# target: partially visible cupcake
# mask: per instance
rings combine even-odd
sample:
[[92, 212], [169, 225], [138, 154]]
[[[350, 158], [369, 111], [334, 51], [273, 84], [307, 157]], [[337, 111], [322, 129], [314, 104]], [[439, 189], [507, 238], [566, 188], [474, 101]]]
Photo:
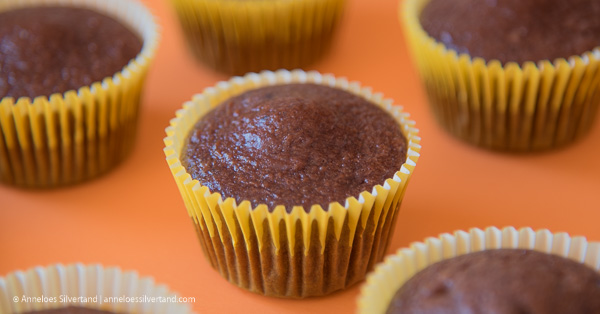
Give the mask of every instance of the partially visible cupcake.
[[485, 312], [506, 313], [600, 313], [600, 243], [587, 242], [585, 238], [577, 237], [572, 238], [563, 233], [552, 234], [547, 230], [534, 231], [528, 228], [519, 230], [509, 227], [502, 230], [493, 227], [485, 230], [473, 229], [468, 232], [458, 231], [453, 235], [444, 234], [437, 238], [429, 238], [423, 243], [412, 244], [410, 249], [403, 249], [389, 257], [370, 274], [359, 298], [359, 313], [481, 313]]
[[265, 70], [289, 69], [306, 67], [324, 55], [328, 50], [345, 6], [345, 0], [258, 0], [248, 1], [226, 0], [171, 0], [174, 6], [188, 45], [196, 58], [210, 68], [228, 74], [237, 75]]
[[213, 267], [232, 283], [254, 292], [270, 296], [299, 298], [324, 295], [349, 286], [363, 279], [367, 271], [382, 258], [386, 250], [406, 187], [420, 150], [417, 131], [402, 109], [367, 89], [340, 79], [312, 72], [282, 71], [236, 77], [206, 90], [184, 106], [167, 130], [165, 155], [196, 229], [202, 246]]
[[149, 277], [139, 277], [137, 273], [132, 271], [123, 271], [115, 267], [105, 267], [98, 265], [91, 265], [73, 264], [65, 266], [59, 264], [46, 267], [38, 267], [23, 271], [17, 271], [0, 278], [0, 313], [49, 313], [56, 314], [61, 313], [84, 314], [131, 313], [171, 313], [178, 314], [191, 313], [190, 305], [185, 302], [188, 298], [182, 298], [162, 285], [155, 284], [153, 279]]
[[50, 309], [37, 310], [25, 312], [21, 314], [118, 314], [111, 311], [95, 309], [87, 307], [79, 306], [67, 306], [65, 307]]
[[154, 18], [145, 7], [136, 1], [109, 0], [101, 3], [93, 0], [63, 1], [24, 1], [7, 0], [0, 7], [0, 112], [0, 182], [23, 187], [54, 187], [76, 183], [93, 178], [111, 169], [127, 156], [133, 146], [141, 92], [148, 67], [157, 45], [158, 35]]
[[117, 313], [110, 311], [95, 309], [87, 307], [79, 306], [68, 306], [64, 307], [51, 309], [36, 310], [32, 311], [24, 312], [21, 314], [117, 314]]
[[396, 292], [387, 310], [387, 314], [400, 313], [501, 313], [569, 313], [573, 314], [600, 313], [600, 273], [585, 265], [561, 256], [528, 249], [491, 249], [463, 255], [438, 262], [422, 270], [409, 280]]
[[406, 37], [427, 93], [432, 110], [442, 126], [455, 136], [476, 145], [497, 150], [520, 151], [546, 150], [569, 144], [582, 136], [591, 128], [600, 100], [600, 73], [597, 69], [600, 61], [600, 21], [596, 18], [600, 12], [600, 4], [592, 0], [562, 1], [536, 1], [406, 0], [401, 6], [401, 17]]

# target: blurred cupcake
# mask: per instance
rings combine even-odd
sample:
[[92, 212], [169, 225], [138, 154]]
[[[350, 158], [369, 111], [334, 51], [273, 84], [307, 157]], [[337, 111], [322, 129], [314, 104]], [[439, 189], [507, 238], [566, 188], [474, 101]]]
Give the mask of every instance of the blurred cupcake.
[[17, 271], [0, 278], [0, 313], [60, 313], [57, 311], [67, 309], [74, 313], [192, 313], [186, 298], [182, 298], [168, 290], [166, 286], [155, 284], [153, 279], [148, 277], [140, 278], [136, 272], [130, 271], [124, 272], [117, 268], [112, 267], [108, 268], [98, 265], [91, 265], [73, 264], [66, 266], [58, 264], [45, 267], [35, 267], [24, 272]]
[[247, 1], [225, 0], [172, 0], [189, 46], [195, 57], [206, 65], [220, 72], [237, 75], [264, 70], [276, 70], [282, 68], [302, 68], [314, 62], [327, 52], [344, 8], [345, 0], [267, 0]]
[[231, 282], [245, 289], [264, 295], [295, 298], [323, 295], [345, 288], [361, 280], [369, 269], [382, 258], [386, 250], [407, 184], [419, 155], [420, 139], [407, 114], [399, 107], [355, 83], [314, 72], [280, 70], [237, 77], [208, 89], [185, 104], [167, 130], [165, 155], [197, 231], [206, 256], [217, 270]]
[[127, 156], [133, 144], [141, 92], [148, 66], [154, 55], [158, 38], [157, 27], [153, 17], [145, 7], [136, 1], [111, 0], [107, 1], [81, 0], [67, 2], [56, 0], [47, 1], [41, 0], [28, 1], [6, 0], [0, 8], [0, 182], [23, 187], [53, 187], [76, 183], [98, 176], [112, 168]]
[[389, 257], [369, 275], [358, 302], [360, 313], [438, 313], [443, 308], [445, 313], [483, 312], [506, 313], [593, 313], [600, 311], [600, 272], [600, 243], [588, 242], [583, 237], [571, 237], [564, 233], [550, 233], [547, 229], [534, 232], [531, 228], [516, 229], [508, 227], [501, 230], [491, 227], [484, 230], [472, 229], [468, 232], [458, 231], [453, 235], [443, 234], [436, 238], [428, 238], [425, 242], [412, 244], [410, 248], [399, 250], [396, 254]]
[[406, 0], [401, 7], [401, 15], [406, 37], [424, 85], [434, 114], [443, 127], [456, 136], [473, 144], [491, 149], [515, 151], [530, 151], [550, 149], [570, 143], [583, 135], [590, 129], [598, 107], [600, 74], [597, 70], [600, 58], [600, 23], [597, 17], [600, 12], [600, 3], [591, 0], [563, 1], [544, 1]]

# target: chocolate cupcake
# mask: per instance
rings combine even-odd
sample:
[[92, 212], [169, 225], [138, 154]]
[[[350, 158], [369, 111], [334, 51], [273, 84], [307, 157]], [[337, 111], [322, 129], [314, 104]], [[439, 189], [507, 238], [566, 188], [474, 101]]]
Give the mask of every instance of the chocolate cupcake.
[[201, 244], [212, 265], [229, 281], [241, 287], [264, 295], [295, 298], [322, 295], [347, 287], [361, 280], [365, 274], [384, 255], [406, 185], [418, 157], [419, 139], [406, 114], [379, 95], [342, 80], [312, 72], [282, 71], [238, 77], [209, 89], [186, 104], [167, 130], [165, 154], [199, 236]]
[[438, 262], [422, 270], [402, 285], [391, 301], [387, 313], [485, 313], [570, 313], [575, 314], [600, 313], [600, 273], [578, 262], [557, 255], [524, 249], [495, 249], [481, 251], [467, 254]]
[[410, 248], [399, 250], [396, 254], [389, 257], [370, 274], [359, 298], [359, 313], [462, 313], [466, 312], [523, 313], [595, 313], [600, 311], [600, 272], [600, 243], [587, 242], [583, 237], [571, 237], [563, 233], [552, 234], [547, 230], [532, 231], [529, 227], [519, 230], [509, 227], [501, 230], [492, 227], [485, 230], [472, 229], [468, 232], [458, 231], [453, 235], [444, 234], [436, 238], [428, 238], [425, 242], [412, 244]]
[[23, 271], [17, 271], [0, 278], [0, 313], [40, 313], [98, 314], [121, 313], [176, 313], [180, 314], [191, 313], [190, 305], [185, 303], [186, 299], [179, 297], [163, 285], [155, 284], [153, 279], [148, 277], [139, 277], [137, 273], [132, 271], [122, 271], [118, 268], [93, 265], [72, 264], [65, 266], [59, 264], [46, 267], [38, 267]]
[[438, 121], [452, 134], [475, 145], [499, 150], [530, 151], [550, 149], [571, 143], [586, 133], [591, 127], [598, 105], [600, 74], [597, 69], [599, 63], [600, 23], [596, 17], [600, 12], [600, 5], [590, 0], [578, 0], [573, 2], [549, 1], [533, 1], [409, 0], [403, 4], [401, 12], [405, 34], [427, 92], [429, 102]]
[[111, 169], [129, 153], [134, 139], [140, 95], [146, 72], [157, 43], [157, 27], [151, 14], [141, 4], [131, 1], [110, 1], [101, 5], [97, 1], [81, 0], [66, 4], [61, 1], [29, 1], [25, 3], [11, 0], [4, 3], [0, 11], [0, 151], [0, 182], [25, 187], [53, 187], [76, 183], [95, 177]]
[[345, 5], [345, 0], [298, 0], [292, 1], [276, 0], [241, 1], [231, 0], [172, 0], [189, 48], [196, 58], [210, 68], [228, 74], [237, 75], [264, 70], [303, 68], [317, 60], [328, 51]]

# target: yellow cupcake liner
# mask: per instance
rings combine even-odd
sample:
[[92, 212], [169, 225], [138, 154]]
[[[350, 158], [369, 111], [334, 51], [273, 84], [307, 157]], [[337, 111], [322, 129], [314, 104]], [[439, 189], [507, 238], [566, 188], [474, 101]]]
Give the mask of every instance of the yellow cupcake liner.
[[0, 182], [25, 187], [53, 187], [71, 184], [93, 178], [111, 169], [128, 155], [134, 142], [141, 92], [149, 64], [154, 56], [158, 41], [158, 28], [151, 13], [141, 4], [134, 0], [108, 0], [104, 1], [86, 0], [69, 1], [51, 0], [8, 0], [0, 2], [0, 12], [20, 7], [49, 5], [72, 6], [88, 8], [112, 17], [129, 27], [143, 39], [143, 47], [140, 53], [119, 72], [113, 76], [75, 90], [34, 98], [22, 97], [16, 100], [11, 97], [0, 98]]
[[73, 264], [65, 266], [60, 264], [43, 267], [37, 267], [24, 271], [17, 271], [0, 278], [0, 313], [19, 313], [76, 306], [121, 313], [168, 313], [183, 314], [192, 312], [189, 304], [184, 302], [189, 298], [181, 298], [176, 294], [163, 285], [155, 284], [153, 279], [149, 277], [140, 277], [135, 271], [123, 271], [116, 267], [104, 267], [100, 265], [93, 265]]
[[[418, 158], [420, 149], [418, 131], [400, 106], [393, 106], [392, 101], [344, 79], [312, 72], [280, 70], [276, 72], [251, 73], [243, 77], [235, 77], [227, 82], [222, 82], [187, 101], [166, 130], [165, 151], [170, 168], [181, 193], [186, 207], [195, 225], [203, 249], [212, 266], [231, 282], [241, 287], [260, 294], [283, 297], [303, 297], [327, 294], [351, 285], [363, 279], [367, 271], [382, 258], [385, 253], [405, 190]], [[409, 143], [406, 161], [393, 177], [369, 191], [362, 192], [358, 199], [351, 197], [346, 199], [345, 206], [337, 202], [329, 204], [327, 211], [318, 205], [313, 205], [308, 212], [301, 206], [296, 206], [288, 213], [284, 206], [278, 206], [271, 212], [264, 203], [253, 208], [248, 200], [237, 204], [233, 198], [222, 199], [220, 194], [211, 192], [191, 177], [181, 164], [179, 157], [188, 134], [198, 119], [226, 99], [250, 89], [284, 83], [314, 83], [340, 88], [361, 96], [385, 109], [397, 120]]]
[[484, 230], [476, 228], [465, 231], [456, 231], [452, 234], [445, 233], [436, 238], [428, 238], [423, 242], [412, 243], [410, 247], [398, 250], [396, 254], [386, 257], [385, 261], [377, 266], [373, 272], [368, 275], [366, 282], [361, 290], [361, 294], [358, 300], [358, 314], [372, 314], [385, 313], [395, 294], [400, 287], [416, 273], [430, 265], [442, 260], [469, 253], [492, 249], [509, 248], [529, 249], [561, 256], [583, 263], [596, 270], [600, 270], [600, 242], [589, 242], [583, 237], [572, 237], [565, 233], [552, 233], [545, 229], [535, 231], [530, 228], [522, 228], [518, 230], [513, 227], [506, 227], [501, 230], [495, 227], [489, 227]]
[[264, 70], [276, 70], [282, 68], [299, 68], [314, 62], [328, 50], [334, 33], [343, 12], [346, 0], [259, 0], [247, 1], [225, 0], [171, 0], [174, 6], [189, 46], [196, 58], [212, 68], [225, 73], [237, 75]]
[[426, 90], [432, 110], [440, 124], [452, 134], [475, 145], [498, 150], [521, 151], [530, 151], [550, 149], [570, 143], [584, 135], [591, 128], [600, 100], [600, 72], [598, 68], [600, 61], [600, 50], [596, 49], [578, 56], [551, 61], [527, 62], [520, 64], [510, 62], [503, 65], [497, 60], [486, 61], [479, 57], [473, 58], [466, 54], [458, 54], [429, 36], [419, 22], [421, 12], [429, 0], [406, 0], [400, 8], [400, 15], [408, 44]]

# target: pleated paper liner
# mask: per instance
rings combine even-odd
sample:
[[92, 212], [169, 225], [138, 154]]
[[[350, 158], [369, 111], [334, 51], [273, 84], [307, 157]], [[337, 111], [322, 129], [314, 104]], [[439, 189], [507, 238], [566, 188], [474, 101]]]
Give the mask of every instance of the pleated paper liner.
[[429, 36], [422, 27], [419, 20], [421, 12], [429, 0], [406, 0], [401, 6], [400, 14], [406, 37], [428, 96], [430, 105], [437, 119], [446, 130], [457, 137], [476, 145], [497, 150], [518, 151], [533, 151], [551, 149], [571, 143], [585, 134], [591, 128], [600, 100], [600, 74], [598, 70], [600, 52], [597, 48], [580, 56], [571, 56], [567, 59], [557, 59], [552, 63], [548, 61], [526, 62], [521, 65], [512, 62], [502, 65], [497, 59], [487, 62], [480, 58], [472, 58], [466, 54], [458, 54]]
[[171, 0], [175, 8], [189, 47], [197, 59], [215, 70], [229, 74], [237, 75], [265, 70], [276, 70], [282, 68], [302, 68], [314, 62], [327, 52], [345, 5], [345, 0], [260, 0], [248, 1], [226, 0]]
[[358, 314], [372, 314], [385, 313], [394, 295], [406, 281], [419, 271], [439, 261], [472, 252], [476, 252], [491, 249], [510, 248], [529, 249], [561, 256], [583, 263], [598, 271], [600, 267], [600, 242], [587, 242], [584, 237], [572, 237], [565, 233], [553, 233], [544, 229], [535, 231], [530, 228], [523, 228], [518, 230], [513, 227], [508, 227], [501, 229], [490, 227], [483, 230], [475, 228], [465, 231], [456, 231], [452, 234], [445, 233], [436, 238], [428, 238], [423, 242], [414, 243], [408, 248], [400, 249], [396, 254], [386, 257], [385, 262], [379, 264], [367, 278], [366, 284], [362, 287], [360, 296], [358, 300]]
[[[227, 82], [222, 82], [196, 96], [179, 110], [166, 131], [168, 135], [165, 139], [167, 161], [183, 198], [186, 208], [194, 223], [202, 247], [212, 266], [231, 282], [245, 289], [264, 295], [295, 298], [324, 295], [349, 286], [363, 279], [367, 271], [382, 258], [386, 250], [406, 187], [419, 155], [420, 147], [416, 129], [400, 106], [392, 106], [392, 101], [346, 80], [313, 72], [279, 70], [275, 72], [252, 73], [242, 77], [236, 77]], [[179, 157], [188, 133], [199, 118], [226, 99], [250, 89], [284, 83], [314, 83], [340, 88], [361, 96], [385, 109], [397, 120], [409, 143], [406, 163], [386, 182], [360, 194], [359, 198], [349, 197], [344, 205], [336, 202], [330, 204], [326, 211], [318, 205], [312, 206], [307, 213], [303, 207], [294, 207], [289, 214], [282, 205], [270, 212], [265, 204], [252, 209], [248, 200], [237, 204], [233, 198], [222, 199], [220, 194], [212, 193], [191, 176], [182, 166]]]
[[158, 40], [158, 27], [149, 11], [139, 2], [132, 0], [108, 0], [104, 1], [86, 0], [69, 1], [51, 0], [8, 0], [0, 2], [0, 12], [19, 7], [49, 5], [72, 6], [88, 8], [115, 18], [119, 22], [128, 26], [144, 40], [141, 52], [118, 73], [99, 82], [60, 94], [54, 94], [49, 97], [41, 96], [34, 99], [23, 97], [16, 100], [11, 97], [0, 98], [0, 182], [23, 187], [54, 187], [76, 183], [93, 178], [111, 169], [128, 155], [134, 142], [141, 91], [149, 64], [154, 55]]
[[73, 264], [65, 266], [58, 264], [45, 267], [37, 267], [24, 271], [17, 271], [0, 278], [0, 313], [21, 313], [31, 311], [62, 308], [69, 306], [76, 306], [121, 313], [169, 313], [180, 314], [191, 313], [190, 304], [181, 302], [188, 299], [182, 299], [164, 285], [156, 284], [151, 277], [140, 277], [135, 271], [123, 271], [115, 267], [106, 268], [100, 265], [91, 265]]

